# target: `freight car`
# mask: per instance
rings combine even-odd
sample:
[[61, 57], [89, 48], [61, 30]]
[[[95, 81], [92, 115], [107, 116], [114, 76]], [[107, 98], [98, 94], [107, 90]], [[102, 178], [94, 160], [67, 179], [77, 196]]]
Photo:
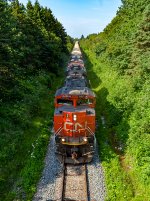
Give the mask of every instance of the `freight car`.
[[[71, 75], [72, 69], [67, 67], [67, 69], [69, 76], [67, 76], [63, 87], [57, 90], [55, 96], [55, 101], [54, 124], [54, 128], [56, 147], [56, 153], [61, 161], [65, 161], [65, 163], [82, 163], [89, 162], [92, 160], [94, 152], [95, 130], [95, 104], [96, 100], [94, 92], [89, 88], [88, 82], [86, 78], [83, 74], [83, 68], [79, 64], [78, 75], [74, 73]], [[81, 60], [82, 56], [79, 46], [78, 42], [76, 42], [72, 52], [71, 51], [71, 56], [77, 60]]]

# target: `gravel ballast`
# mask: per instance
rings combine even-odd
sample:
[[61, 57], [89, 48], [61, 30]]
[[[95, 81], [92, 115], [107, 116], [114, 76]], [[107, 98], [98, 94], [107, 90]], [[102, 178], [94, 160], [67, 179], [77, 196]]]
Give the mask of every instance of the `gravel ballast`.
[[[55, 155], [55, 144], [54, 135], [52, 135], [50, 141], [48, 148], [48, 151], [45, 160], [45, 166], [43, 171], [42, 176], [37, 187], [37, 191], [35, 195], [34, 196], [33, 201], [48, 201], [57, 200], [61, 197], [62, 179], [63, 181], [62, 175], [63, 177], [63, 165], [58, 161], [56, 156]], [[98, 153], [98, 149], [96, 148], [93, 160], [91, 163], [87, 164], [88, 175], [89, 193], [89, 200], [96, 201], [104, 201], [105, 195], [104, 175], [103, 172], [101, 164], [99, 158]]]
[[94, 157], [91, 163], [87, 164], [88, 176], [89, 193], [90, 200], [95, 201], [104, 201], [105, 199], [106, 192], [105, 188], [104, 179], [104, 174], [102, 168], [102, 167], [98, 154], [98, 145], [96, 145], [96, 147]]
[[52, 135], [50, 139], [50, 144], [49, 142], [48, 151], [45, 160], [45, 166], [43, 171], [42, 176], [37, 187], [37, 191], [33, 199], [33, 201], [47, 201], [54, 200], [55, 198], [55, 189], [56, 181], [58, 176], [61, 172], [62, 170], [62, 166], [60, 162], [56, 159], [55, 152], [55, 144], [54, 135]]

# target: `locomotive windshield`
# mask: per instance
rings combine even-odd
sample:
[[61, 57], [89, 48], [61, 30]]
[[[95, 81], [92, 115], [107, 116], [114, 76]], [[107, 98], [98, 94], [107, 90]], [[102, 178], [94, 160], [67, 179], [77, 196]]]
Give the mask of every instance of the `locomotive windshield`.
[[73, 100], [63, 99], [57, 99], [57, 104], [66, 105], [73, 105]]
[[78, 99], [77, 102], [77, 106], [84, 105], [94, 104], [93, 103], [93, 99]]

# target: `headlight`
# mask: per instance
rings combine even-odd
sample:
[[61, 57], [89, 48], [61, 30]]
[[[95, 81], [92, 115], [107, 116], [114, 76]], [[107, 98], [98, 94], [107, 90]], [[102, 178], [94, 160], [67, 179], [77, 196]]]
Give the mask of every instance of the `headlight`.
[[65, 142], [65, 138], [62, 138], [61, 141], [64, 142]]
[[84, 136], [83, 141], [86, 142], [88, 141], [86, 136], [85, 138]]
[[76, 121], [77, 119], [77, 115], [73, 115], [73, 120]]

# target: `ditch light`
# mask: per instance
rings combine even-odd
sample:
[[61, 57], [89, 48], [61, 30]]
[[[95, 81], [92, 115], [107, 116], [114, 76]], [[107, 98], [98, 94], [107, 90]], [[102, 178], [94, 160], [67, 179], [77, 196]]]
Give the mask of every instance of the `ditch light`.
[[77, 119], [77, 115], [74, 114], [73, 116], [73, 120], [76, 121]]

